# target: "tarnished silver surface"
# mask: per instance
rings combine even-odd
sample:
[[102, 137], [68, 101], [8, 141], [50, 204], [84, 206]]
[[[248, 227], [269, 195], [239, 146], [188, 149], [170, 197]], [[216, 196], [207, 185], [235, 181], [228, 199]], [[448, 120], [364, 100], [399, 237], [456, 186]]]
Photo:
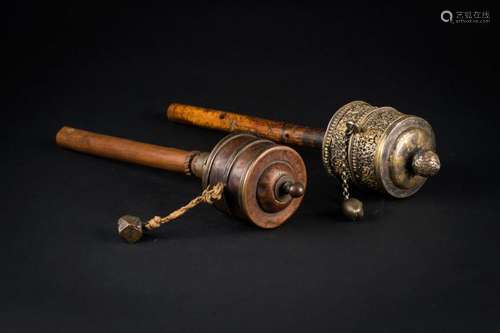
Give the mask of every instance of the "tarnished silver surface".
[[[344, 170], [343, 165], [348, 164], [347, 172], [349, 180], [360, 186], [387, 193], [395, 197], [406, 197], [415, 193], [423, 184], [428, 176], [435, 175], [439, 169], [440, 165], [439, 159], [435, 151], [435, 140], [433, 131], [430, 125], [422, 118], [404, 114], [391, 107], [376, 107], [361, 101], [354, 101], [340, 108], [331, 119], [325, 133], [322, 149], [322, 156], [323, 164], [328, 173], [340, 178]], [[349, 137], [346, 136], [348, 124], [355, 125], [358, 130]], [[346, 149], [348, 153], [346, 162], [345, 153]]]
[[412, 161], [412, 167], [415, 173], [424, 176], [432, 176], [437, 174], [441, 166], [439, 158], [437, 154], [431, 150], [427, 150], [425, 151], [421, 151], [414, 155]]

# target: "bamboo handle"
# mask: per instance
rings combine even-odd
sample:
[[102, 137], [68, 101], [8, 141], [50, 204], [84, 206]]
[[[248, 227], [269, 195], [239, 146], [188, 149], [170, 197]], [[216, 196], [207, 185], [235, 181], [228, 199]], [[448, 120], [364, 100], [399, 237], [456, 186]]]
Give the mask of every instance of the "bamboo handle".
[[324, 130], [295, 125], [279, 121], [275, 121], [228, 112], [212, 109], [174, 103], [169, 105], [166, 111], [167, 119], [177, 122], [207, 128], [220, 130], [228, 132], [239, 131], [251, 132], [268, 139], [282, 143], [302, 146], [321, 147], [324, 134]]
[[62, 127], [56, 135], [56, 143], [60, 146], [77, 151], [108, 158], [176, 172], [189, 173], [189, 161], [194, 153], [187, 151], [148, 144], [112, 136], [103, 135], [83, 130], [67, 127]]

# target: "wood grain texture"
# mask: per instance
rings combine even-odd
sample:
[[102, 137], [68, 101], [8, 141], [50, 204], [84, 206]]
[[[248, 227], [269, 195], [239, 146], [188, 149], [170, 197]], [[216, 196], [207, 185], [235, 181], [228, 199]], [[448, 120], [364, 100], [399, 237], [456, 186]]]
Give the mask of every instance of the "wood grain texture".
[[59, 146], [77, 151], [102, 157], [114, 159], [175, 172], [185, 173], [186, 167], [192, 152], [177, 149], [148, 144], [121, 138], [99, 134], [69, 127], [62, 127], [56, 135], [56, 142]]
[[174, 103], [168, 106], [166, 112], [167, 119], [177, 122], [207, 128], [230, 132], [238, 131], [251, 132], [268, 139], [278, 142], [300, 146], [321, 147], [324, 134], [324, 130], [301, 126], [279, 121], [275, 121], [207, 108]]

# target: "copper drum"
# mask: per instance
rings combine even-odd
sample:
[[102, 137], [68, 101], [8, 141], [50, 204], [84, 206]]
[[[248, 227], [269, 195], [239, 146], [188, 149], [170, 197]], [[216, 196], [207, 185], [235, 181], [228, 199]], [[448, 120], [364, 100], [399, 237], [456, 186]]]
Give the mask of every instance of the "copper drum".
[[302, 184], [305, 190], [307, 179], [305, 164], [299, 154], [294, 150], [286, 146], [279, 145], [269, 140], [260, 138], [252, 134], [246, 133], [235, 133], [227, 136], [216, 145], [206, 160], [203, 170], [202, 182], [203, 188], [221, 182], [226, 184], [222, 200], [215, 202], [215, 206], [220, 210], [243, 219], [247, 219], [259, 227], [267, 229], [276, 228], [286, 221], [297, 209], [303, 200], [303, 196], [293, 197], [289, 194], [280, 193], [280, 189], [285, 182], [290, 182]]

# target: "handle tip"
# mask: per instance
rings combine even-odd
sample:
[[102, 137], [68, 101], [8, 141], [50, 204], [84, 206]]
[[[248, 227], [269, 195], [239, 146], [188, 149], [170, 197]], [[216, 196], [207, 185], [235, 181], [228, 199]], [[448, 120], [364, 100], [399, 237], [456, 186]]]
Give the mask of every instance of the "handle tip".
[[168, 104], [165, 110], [165, 116], [170, 120], [175, 119], [174, 112], [175, 114], [175, 109], [181, 104], [175, 103], [171, 103], [169, 104]]
[[66, 136], [70, 134], [76, 130], [72, 127], [64, 126], [59, 129], [59, 130], [56, 134], [55, 138], [56, 144], [60, 146], [64, 146]]

